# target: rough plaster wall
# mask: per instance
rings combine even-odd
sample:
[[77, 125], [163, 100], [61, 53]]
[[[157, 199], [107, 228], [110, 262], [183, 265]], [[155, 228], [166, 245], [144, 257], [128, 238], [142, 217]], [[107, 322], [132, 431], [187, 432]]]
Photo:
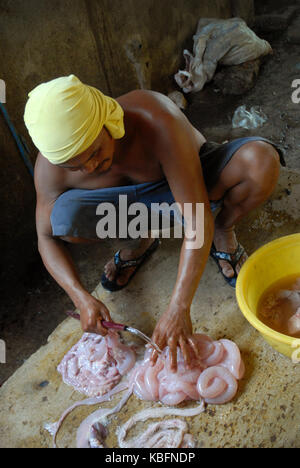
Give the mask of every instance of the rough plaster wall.
[[[136, 0], [115, 0], [113, 3], [118, 14], [112, 14], [110, 10], [111, 1], [92, 2], [86, 1], [87, 9], [90, 19], [91, 28], [94, 34], [102, 64], [106, 71], [107, 85], [111, 95], [118, 95], [140, 85], [142, 80], [144, 87], [166, 91], [169, 77], [173, 74], [182, 59], [182, 49], [185, 41], [191, 37], [196, 29], [198, 19], [202, 16], [231, 17], [231, 5], [229, 0], [212, 0], [208, 1], [190, 0], [186, 2], [179, 0], [165, 0], [161, 3], [157, 0], [136, 2]], [[137, 65], [140, 71], [135, 70]]]
[[[13, 139], [12, 139], [3, 119], [0, 116], [0, 154], [1, 162], [0, 185], [0, 211], [1, 215], [0, 228], [0, 298], [3, 294], [2, 288], [5, 290], [7, 286], [15, 288], [24, 257], [28, 259], [27, 255], [30, 251], [33, 244], [35, 230], [34, 223], [34, 194], [31, 177], [28, 172], [17, 150]], [[22, 241], [26, 242], [25, 246]]]
[[299, 0], [283, 0], [285, 1], [279, 0], [254, 0], [255, 15], [259, 15], [264, 14], [274, 11], [284, 11], [290, 6], [299, 4]]
[[[173, 85], [172, 76], [182, 61], [182, 50], [192, 39], [199, 17], [230, 17], [233, 13], [247, 19], [253, 6], [253, 0], [53, 0], [0, 0], [0, 78], [5, 80], [7, 87], [7, 108], [16, 127], [25, 136], [32, 152], [33, 163], [36, 156], [36, 150], [31, 143], [23, 124], [23, 113], [28, 91], [41, 82], [72, 73], [77, 75], [84, 81], [115, 97], [132, 89], [143, 86], [165, 92]], [[0, 259], [5, 268], [5, 278], [9, 279], [9, 271], [21, 274], [26, 259], [35, 252], [34, 233], [34, 188], [5, 125], [0, 122], [0, 154], [2, 165], [0, 176], [0, 196], [2, 208]], [[17, 262], [14, 258], [18, 258], [20, 268], [16, 269]], [[6, 266], [9, 258], [11, 267]]]
[[254, 1], [236, 0], [231, 0], [231, 2], [232, 16], [237, 17], [243, 18], [250, 26], [254, 21], [255, 12], [254, 9]]

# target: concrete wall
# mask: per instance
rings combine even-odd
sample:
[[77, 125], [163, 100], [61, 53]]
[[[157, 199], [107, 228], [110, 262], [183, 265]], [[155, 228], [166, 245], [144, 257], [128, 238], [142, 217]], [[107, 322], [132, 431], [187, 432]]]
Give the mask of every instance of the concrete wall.
[[[28, 91], [41, 82], [72, 73], [76, 74], [82, 80], [115, 97], [123, 93], [141, 86], [165, 92], [174, 87], [173, 76], [182, 61], [182, 49], [190, 43], [200, 17], [231, 17], [234, 13], [247, 19], [253, 14], [253, 0], [247, 0], [25, 0], [0, 0], [0, 78], [5, 80], [7, 88], [7, 108], [19, 132], [25, 135], [31, 150], [34, 163], [36, 152], [29, 139], [23, 123], [23, 113]], [[2, 168], [0, 175], [1, 223], [1, 236], [0, 255], [4, 277], [8, 280], [11, 274], [15, 281], [22, 273], [27, 259], [36, 251], [34, 237], [34, 187], [0, 115], [0, 145]]]

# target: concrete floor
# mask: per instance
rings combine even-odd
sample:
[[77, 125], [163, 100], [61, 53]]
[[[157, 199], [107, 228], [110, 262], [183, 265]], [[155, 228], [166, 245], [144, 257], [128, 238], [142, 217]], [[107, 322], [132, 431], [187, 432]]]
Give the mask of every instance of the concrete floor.
[[[80, 329], [77, 323], [70, 319], [63, 321], [65, 309], [72, 308], [70, 300], [47, 274], [37, 258], [23, 284], [12, 285], [6, 299], [2, 298], [0, 308], [0, 335], [7, 345], [7, 365], [0, 364], [0, 433], [0, 447], [49, 447], [52, 439], [43, 428], [44, 422], [55, 421], [66, 407], [81, 397], [62, 383], [56, 367], [65, 353], [80, 337]], [[210, 258], [193, 303], [192, 314], [196, 331], [202, 331], [217, 339], [224, 337], [234, 340], [240, 346], [246, 366], [246, 374], [240, 385], [239, 393], [233, 402], [220, 407], [208, 407], [205, 414], [190, 420], [191, 432], [195, 435], [200, 447], [300, 447], [299, 426], [299, 368], [288, 359], [275, 352], [245, 320], [238, 309], [233, 290], [225, 284], [214, 263]], [[287, 151], [288, 170], [282, 170], [279, 187], [271, 200], [241, 223], [238, 227], [239, 239], [250, 254], [271, 239], [300, 231], [299, 209], [300, 189], [299, 131], [300, 107], [291, 102], [291, 82], [299, 76], [299, 46], [287, 45], [285, 33], [271, 40], [275, 54], [263, 67], [255, 88], [243, 97], [223, 97], [210, 86], [202, 93], [189, 97], [188, 117], [209, 138], [219, 142], [252, 132], [231, 129], [231, 118], [236, 107], [243, 104], [260, 105], [268, 117], [267, 125], [253, 133], [267, 137], [284, 146]], [[174, 240], [163, 240], [160, 248], [127, 289], [114, 295], [108, 294], [98, 287], [96, 292], [109, 308], [115, 320], [127, 321], [150, 335], [158, 317], [166, 307], [175, 280], [180, 244]], [[94, 290], [99, 281], [103, 266], [121, 244], [105, 242], [98, 246], [71, 248], [82, 277], [88, 289]], [[70, 416], [63, 427], [59, 440], [60, 446], [73, 447], [76, 429], [82, 419], [90, 410], [78, 410]], [[138, 410], [150, 406], [132, 399], [111, 427], [110, 446], [115, 446], [114, 426], [121, 423]], [[49, 384], [40, 386], [44, 381]]]

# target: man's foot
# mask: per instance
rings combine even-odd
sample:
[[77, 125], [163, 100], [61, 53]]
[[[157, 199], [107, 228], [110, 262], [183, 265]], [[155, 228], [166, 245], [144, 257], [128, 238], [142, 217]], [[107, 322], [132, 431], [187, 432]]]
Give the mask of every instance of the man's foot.
[[[119, 260], [119, 266], [116, 262], [116, 256], [107, 263], [104, 268], [104, 274], [102, 278], [102, 285], [110, 290], [118, 290], [128, 284], [128, 283], [139, 267], [146, 259], [157, 247], [159, 243], [158, 239], [154, 240], [150, 238], [142, 240], [139, 247], [135, 249], [123, 249], [116, 254]], [[127, 266], [126, 262], [134, 261], [134, 266]], [[112, 289], [110, 284], [106, 284], [108, 283], [114, 283], [116, 287], [112, 286]]]
[[216, 252], [223, 252], [231, 254], [235, 254], [240, 257], [235, 265], [231, 265], [232, 262], [226, 260], [216, 259], [225, 278], [231, 279], [232, 278], [237, 277], [243, 264], [244, 264], [248, 257], [246, 253], [240, 249], [238, 249], [239, 245], [235, 235], [234, 228], [229, 229], [225, 229], [215, 228], [214, 245]]

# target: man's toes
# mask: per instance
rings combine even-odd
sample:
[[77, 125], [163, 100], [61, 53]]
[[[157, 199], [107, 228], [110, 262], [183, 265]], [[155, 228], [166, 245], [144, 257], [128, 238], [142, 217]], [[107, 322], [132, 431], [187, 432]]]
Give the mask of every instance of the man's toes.
[[105, 275], [109, 281], [112, 281], [114, 279], [115, 275], [115, 269], [111, 263], [107, 263], [109, 264], [105, 265], [104, 270]]
[[220, 262], [222, 269], [223, 274], [227, 277], [230, 278], [232, 278], [234, 276], [234, 272], [232, 268], [228, 263], [229, 262]]

